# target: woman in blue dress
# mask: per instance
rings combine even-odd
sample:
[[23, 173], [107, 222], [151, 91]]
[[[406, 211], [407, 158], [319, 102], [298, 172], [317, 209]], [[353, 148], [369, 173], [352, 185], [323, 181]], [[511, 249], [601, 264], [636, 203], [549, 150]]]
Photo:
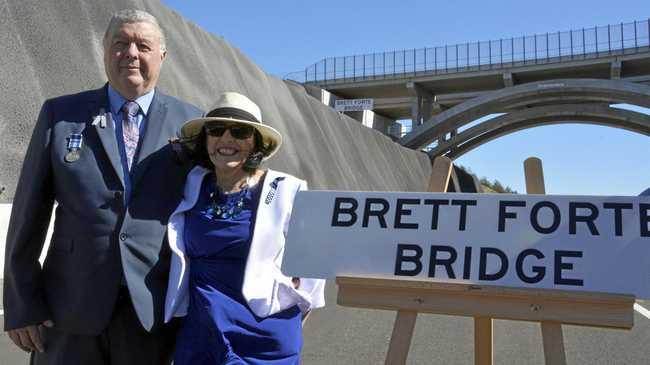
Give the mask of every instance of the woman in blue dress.
[[196, 165], [187, 177], [183, 200], [169, 220], [168, 235], [172, 258], [165, 313], [166, 322], [175, 317], [183, 317], [174, 355], [174, 365], [227, 364], [299, 364], [302, 344], [302, 320], [312, 309], [324, 306], [324, 280], [286, 277], [280, 270], [287, 226], [296, 192], [306, 188], [306, 182], [290, 175], [269, 169], [263, 170], [258, 166], [277, 151], [282, 142], [281, 135], [270, 126], [263, 124], [259, 107], [248, 98], [238, 93], [229, 92], [221, 95], [216, 107], [203, 118], [188, 121], [181, 129], [181, 140]]

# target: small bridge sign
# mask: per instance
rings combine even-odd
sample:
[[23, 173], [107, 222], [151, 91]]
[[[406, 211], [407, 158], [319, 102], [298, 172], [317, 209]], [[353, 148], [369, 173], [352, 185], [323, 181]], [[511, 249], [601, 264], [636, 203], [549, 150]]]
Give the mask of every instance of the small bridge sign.
[[338, 112], [344, 112], [357, 111], [372, 110], [374, 106], [374, 99], [341, 99], [335, 101], [335, 110]]

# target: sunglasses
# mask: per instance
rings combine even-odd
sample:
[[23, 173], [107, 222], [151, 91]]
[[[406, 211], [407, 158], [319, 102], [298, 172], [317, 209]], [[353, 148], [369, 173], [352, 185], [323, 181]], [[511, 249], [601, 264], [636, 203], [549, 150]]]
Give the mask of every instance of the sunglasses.
[[230, 134], [233, 138], [242, 140], [250, 138], [254, 132], [254, 128], [248, 125], [234, 124], [217, 124], [213, 125], [207, 125], [204, 127], [207, 135], [215, 137], [222, 137], [227, 129], [230, 131]]

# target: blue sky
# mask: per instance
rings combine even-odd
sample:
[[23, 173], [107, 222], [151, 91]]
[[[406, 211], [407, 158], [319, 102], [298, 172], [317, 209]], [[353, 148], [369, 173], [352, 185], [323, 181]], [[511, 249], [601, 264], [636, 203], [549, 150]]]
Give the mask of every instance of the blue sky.
[[[590, 1], [432, 1], [403, 0], [399, 1], [254, 1], [227, 2], [207, 0], [162, 0], [166, 5], [209, 32], [223, 37], [232, 45], [238, 48], [268, 73], [281, 77], [293, 72], [302, 72], [308, 66], [326, 57], [340, 56], [506, 38], [648, 19], [650, 15], [650, 0]], [[605, 195], [635, 195], [650, 186], [650, 137], [616, 129], [589, 125], [555, 125], [521, 131], [485, 144], [460, 158], [457, 163], [469, 168], [480, 177], [496, 179], [520, 192], [524, 192], [523, 160], [531, 156], [541, 157], [544, 165], [547, 194]]]

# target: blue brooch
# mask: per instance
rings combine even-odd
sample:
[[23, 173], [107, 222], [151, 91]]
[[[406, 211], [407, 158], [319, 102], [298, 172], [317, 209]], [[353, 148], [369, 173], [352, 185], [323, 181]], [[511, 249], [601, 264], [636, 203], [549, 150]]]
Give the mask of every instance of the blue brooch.
[[276, 177], [270, 184], [271, 189], [268, 193], [265, 199], [265, 204], [269, 205], [274, 197], [278, 187], [279, 182], [280, 182], [286, 178], [284, 177]]

